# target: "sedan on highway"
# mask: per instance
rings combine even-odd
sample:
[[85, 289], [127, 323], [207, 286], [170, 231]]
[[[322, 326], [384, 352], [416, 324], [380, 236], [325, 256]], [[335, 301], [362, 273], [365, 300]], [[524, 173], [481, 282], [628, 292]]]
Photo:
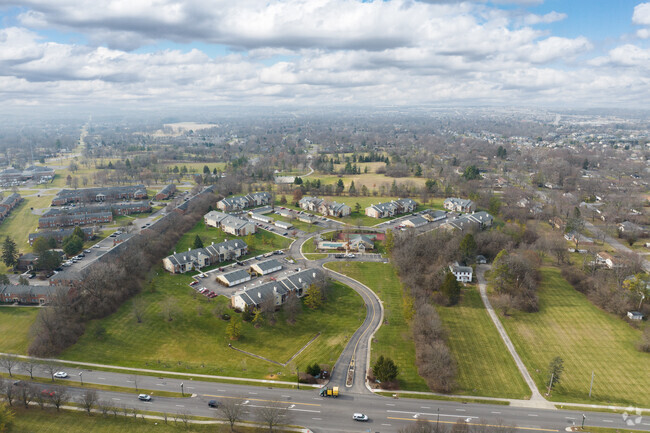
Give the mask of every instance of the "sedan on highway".
[[353, 416], [353, 420], [358, 421], [368, 421], [368, 416], [364, 414], [360, 413], [354, 413]]
[[150, 395], [146, 394], [139, 394], [138, 397], [139, 400], [146, 401], [151, 401], [152, 399], [152, 397]]
[[212, 408], [218, 408], [219, 406], [219, 402], [215, 400], [211, 400], [208, 402], [208, 406]]
[[69, 377], [67, 373], [62, 371], [61, 371], [54, 373], [53, 377], [54, 376], [56, 378], [67, 378]]

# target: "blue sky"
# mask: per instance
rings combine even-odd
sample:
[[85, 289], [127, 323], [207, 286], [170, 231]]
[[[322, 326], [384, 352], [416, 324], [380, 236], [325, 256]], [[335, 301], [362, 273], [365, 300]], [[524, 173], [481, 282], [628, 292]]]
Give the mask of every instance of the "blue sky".
[[466, 104], [580, 107], [595, 106], [642, 107], [650, 94], [650, 1], [560, 0], [437, 1], [395, 0], [373, 1], [333, 0], [159, 0], [154, 8], [144, 1], [88, 0], [2, 0], [0, 8], [0, 97], [12, 104], [49, 108], [53, 106], [110, 104], [150, 107], [166, 104], [180, 107], [194, 105], [435, 105]]

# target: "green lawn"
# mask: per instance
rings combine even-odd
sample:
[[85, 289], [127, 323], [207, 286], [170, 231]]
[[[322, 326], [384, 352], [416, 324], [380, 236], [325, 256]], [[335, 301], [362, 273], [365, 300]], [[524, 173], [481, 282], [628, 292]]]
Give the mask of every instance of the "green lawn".
[[26, 354], [30, 339], [29, 330], [36, 317], [39, 308], [33, 307], [14, 307], [6, 306], [0, 308], [0, 327], [3, 331], [0, 335], [0, 352]]
[[38, 197], [24, 197], [24, 199], [17, 207], [13, 209], [9, 215], [0, 225], [0, 238], [4, 239], [4, 237], [9, 236], [16, 242], [18, 248], [21, 253], [30, 252], [31, 248], [28, 242], [28, 234], [37, 230], [39, 216], [32, 213], [31, 207], [35, 209], [48, 207], [52, 199], [51, 195]]
[[[138, 414], [138, 421], [134, 419], [130, 410], [128, 419], [121, 415], [123, 411], [115, 418], [111, 412], [105, 417], [100, 414], [89, 416], [83, 412], [64, 411], [58, 412], [50, 408], [43, 410], [36, 408], [25, 409], [16, 406], [11, 409], [15, 414], [14, 422], [10, 432], [17, 433], [46, 432], [51, 433], [121, 433], [129, 431], [143, 433], [180, 433], [188, 431], [184, 426], [180, 418], [175, 423], [172, 414], [170, 412], [167, 425], [163, 420], [142, 420]], [[191, 431], [202, 433], [230, 432], [230, 427], [226, 424], [217, 424], [215, 425], [191, 425]], [[250, 432], [253, 428], [237, 427], [237, 432]]]
[[[270, 378], [284, 380], [295, 380], [295, 368], [285, 368], [253, 358], [228, 348], [229, 341], [226, 335], [227, 322], [215, 316], [213, 310], [221, 308], [239, 319], [240, 315], [226, 308], [229, 300], [221, 296], [211, 300], [197, 293], [187, 285], [192, 279], [187, 275], [171, 275], [158, 268], [158, 274], [138, 297], [146, 305], [143, 322], [137, 323], [132, 313], [132, 305], [129, 301], [113, 315], [88, 325], [86, 334], [77, 343], [62, 354], [62, 358], [71, 360], [106, 363], [106, 364], [240, 377]], [[247, 322], [243, 324], [242, 336], [239, 341], [232, 342], [234, 346], [283, 363], [320, 331], [321, 336], [294, 361], [299, 367], [315, 362], [333, 365], [349, 338], [361, 324], [365, 316], [362, 299], [348, 287], [335, 283], [329, 300], [322, 309], [314, 311], [305, 308], [294, 325], [288, 325], [282, 313], [277, 313], [278, 320], [274, 326], [267, 324], [257, 328]], [[176, 317], [171, 322], [165, 319], [162, 312], [169, 301], [174, 305], [177, 311]], [[106, 329], [106, 336], [102, 339], [95, 338], [95, 331], [100, 325]], [[281, 377], [272, 376], [279, 372]]]
[[272, 217], [274, 220], [287, 222], [293, 224], [294, 228], [288, 230], [289, 233], [295, 229], [302, 230], [303, 232], [310, 233], [315, 231], [319, 228], [313, 224], [306, 223], [297, 219], [293, 219], [287, 218], [277, 214], [273, 214]]
[[192, 229], [184, 234], [177, 244], [175, 249], [177, 252], [184, 251], [193, 246], [194, 240], [197, 234], [202, 240], [204, 245], [207, 246], [213, 242], [216, 243], [222, 242], [226, 239], [242, 239], [247, 242], [249, 249], [249, 255], [245, 257], [253, 256], [280, 249], [287, 248], [291, 243], [291, 239], [277, 235], [265, 230], [260, 230], [250, 238], [248, 236], [244, 237], [239, 237], [233, 236], [224, 232], [220, 229], [206, 226], [203, 220], [200, 220]]
[[328, 268], [344, 274], [361, 282], [373, 290], [383, 302], [384, 310], [384, 322], [376, 334], [372, 344], [372, 363], [381, 354], [394, 360], [399, 369], [399, 381], [400, 389], [418, 391], [430, 391], [425, 382], [418, 374], [415, 365], [415, 349], [410, 326], [405, 319], [402, 307], [402, 288], [395, 270], [391, 264], [364, 262], [331, 262], [326, 265]]
[[455, 357], [458, 368], [457, 382], [459, 387], [454, 393], [482, 396], [524, 399], [530, 396], [530, 391], [520, 374], [513, 360], [499, 336], [482, 303], [480, 295], [475, 287], [464, 288], [461, 301], [458, 305], [451, 307], [437, 307], [438, 312], [448, 332], [448, 345]]
[[[647, 389], [650, 382], [650, 354], [637, 351], [635, 346], [640, 336], [640, 331], [633, 329], [621, 319], [602, 311], [589, 302], [586, 297], [573, 289], [562, 277], [558, 269], [544, 266], [541, 271], [543, 280], [539, 290], [540, 308], [539, 313], [516, 313], [502, 320], [516, 348], [541, 391], [545, 393], [547, 377], [546, 373], [550, 360], [557, 356], [563, 357], [565, 367], [561, 383], [555, 386], [552, 397], [554, 401], [607, 403], [650, 407], [650, 394]], [[588, 395], [592, 371], [596, 373], [591, 400]]]

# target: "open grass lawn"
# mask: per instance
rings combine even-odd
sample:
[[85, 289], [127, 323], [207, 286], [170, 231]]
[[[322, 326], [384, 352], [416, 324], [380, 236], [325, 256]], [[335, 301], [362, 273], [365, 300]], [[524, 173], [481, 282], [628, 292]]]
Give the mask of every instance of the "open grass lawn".
[[[139, 417], [135, 421], [132, 415], [127, 418], [120, 416], [115, 417], [111, 414], [105, 417], [100, 414], [95, 414], [88, 416], [85, 412], [67, 411], [56, 412], [54, 409], [48, 408], [44, 410], [34, 407], [27, 409], [13, 406], [12, 410], [15, 415], [13, 426], [10, 431], [14, 433], [34, 433], [38, 432], [59, 433], [118, 433], [129, 432], [148, 433], [152, 432], [161, 433], [179, 433], [188, 431], [180, 419], [175, 423], [171, 415], [166, 425], [163, 420], [143, 420]], [[203, 432], [230, 432], [229, 425], [216, 424], [212, 425], [199, 425], [191, 425], [191, 431], [202, 433]], [[252, 428], [237, 427], [236, 432], [251, 432]]]
[[227, 239], [242, 239], [248, 244], [249, 250], [249, 255], [245, 257], [254, 256], [268, 252], [286, 248], [291, 244], [291, 239], [277, 235], [265, 230], [260, 230], [249, 238], [248, 236], [242, 237], [233, 236], [224, 232], [220, 229], [206, 226], [203, 220], [200, 220], [191, 230], [184, 234], [175, 247], [176, 252], [185, 251], [193, 246], [194, 240], [198, 233], [205, 247], [213, 242], [216, 243], [222, 242]]
[[16, 307], [4, 306], [0, 308], [0, 328], [3, 332], [0, 335], [0, 352], [26, 354], [30, 339], [29, 332], [31, 326], [34, 322], [39, 309], [35, 307]]
[[[549, 362], [558, 355], [564, 360], [564, 371], [561, 382], [553, 391], [552, 400], [572, 402], [581, 401], [650, 407], [650, 393], [647, 388], [650, 383], [650, 354], [637, 351], [635, 346], [641, 334], [619, 318], [602, 311], [589, 302], [586, 297], [573, 289], [556, 268], [543, 267], [541, 272], [543, 279], [539, 291], [540, 309], [538, 313], [516, 313], [502, 320], [518, 352], [527, 366], [540, 391], [545, 392], [547, 378], [546, 373]], [[592, 371], [596, 372], [591, 400], [588, 396]]]
[[273, 214], [269, 216], [271, 216], [274, 220], [287, 222], [292, 224], [294, 227], [286, 231], [290, 233], [294, 230], [302, 230], [303, 232], [310, 233], [316, 231], [320, 227], [299, 220], [297, 219], [293, 219], [287, 218], [277, 214]]
[[[282, 380], [295, 380], [295, 366], [281, 367], [246, 355], [228, 348], [229, 339], [226, 334], [227, 323], [215, 314], [221, 311], [229, 312], [236, 321], [242, 316], [227, 308], [230, 300], [221, 296], [211, 300], [199, 294], [187, 285], [192, 279], [187, 275], [171, 275], [158, 268], [158, 274], [138, 297], [146, 305], [142, 323], [136, 323], [131, 302], [127, 302], [113, 315], [88, 325], [86, 334], [73, 346], [64, 352], [62, 357], [66, 359], [126, 366], [242, 377], [270, 378]], [[320, 331], [321, 336], [293, 362], [300, 366], [315, 362], [333, 365], [348, 339], [363, 321], [365, 314], [362, 300], [352, 289], [335, 283], [329, 300], [323, 308], [316, 311], [305, 308], [294, 325], [288, 325], [282, 312], [276, 313], [277, 320], [273, 327], [267, 322], [258, 329], [249, 323], [243, 323], [241, 340], [231, 342], [236, 347], [284, 363]], [[171, 304], [176, 316], [170, 322], [162, 314]], [[94, 332], [99, 327], [106, 328], [106, 337], [97, 340]], [[271, 376], [279, 372], [281, 377]]]
[[39, 215], [33, 214], [31, 208], [35, 209], [48, 207], [52, 200], [52, 196], [42, 196], [40, 197], [33, 196], [29, 197], [24, 197], [24, 199], [17, 207], [13, 209], [9, 215], [0, 225], [0, 238], [4, 240], [5, 236], [10, 236], [16, 243], [19, 251], [23, 253], [32, 251], [28, 241], [28, 234], [37, 230]]
[[457, 384], [460, 388], [453, 393], [494, 397], [515, 398], [522, 399], [530, 396], [530, 391], [520, 374], [513, 360], [499, 336], [484, 307], [477, 289], [473, 287], [468, 287], [463, 290], [461, 302], [457, 305], [452, 307], [437, 307], [438, 312], [448, 332], [448, 344], [456, 360], [458, 368]]
[[397, 185], [410, 184], [418, 186], [423, 186], [427, 179], [423, 177], [404, 177], [398, 178], [388, 177], [383, 174], [370, 173], [370, 167], [368, 174], [346, 175], [326, 174], [319, 174], [315, 173], [307, 178], [312, 181], [315, 179], [320, 179], [322, 184], [337, 184], [339, 179], [343, 179], [346, 191], [352, 180], [358, 192], [363, 184], [372, 192], [377, 190], [380, 194], [382, 188], [388, 192], [394, 180]]
[[372, 344], [372, 354], [371, 365], [381, 354], [394, 360], [399, 369], [398, 377], [400, 389], [419, 391], [430, 391], [425, 382], [418, 374], [415, 365], [415, 349], [410, 326], [405, 319], [402, 307], [402, 288], [394, 267], [390, 264], [366, 262], [332, 262], [325, 265], [330, 269], [342, 273], [361, 282], [373, 290], [382, 300], [384, 308], [384, 322], [376, 334]]

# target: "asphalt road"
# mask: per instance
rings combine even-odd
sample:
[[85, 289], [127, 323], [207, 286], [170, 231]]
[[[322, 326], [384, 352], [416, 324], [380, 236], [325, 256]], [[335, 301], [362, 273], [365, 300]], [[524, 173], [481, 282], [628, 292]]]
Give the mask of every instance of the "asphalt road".
[[[299, 390], [209, 382], [149, 376], [134, 376], [129, 374], [62, 367], [72, 377], [62, 381], [70, 386], [70, 394], [79, 399], [83, 391], [79, 388], [79, 371], [83, 374], [84, 383], [96, 383], [134, 388], [132, 393], [123, 393], [99, 391], [99, 399], [113, 406], [171, 414], [185, 413], [195, 416], [210, 416], [219, 417], [218, 411], [207, 406], [208, 400], [222, 401], [233, 398], [240, 399], [247, 408], [243, 417], [248, 420], [256, 420], [256, 409], [277, 402], [287, 406], [290, 416], [289, 423], [307, 427], [316, 432], [347, 432], [360, 431], [395, 432], [419, 419], [450, 425], [462, 419], [471, 424], [499, 425], [500, 423], [517, 426], [520, 431], [560, 431], [571, 425], [581, 425], [583, 412], [558, 410], [536, 409], [486, 404], [465, 404], [456, 402], [432, 400], [382, 397], [366, 392], [358, 393], [343, 386], [340, 398], [329, 398], [319, 397], [317, 389]], [[650, 419], [633, 416], [627, 419], [635, 425], [627, 425], [622, 414], [589, 412], [584, 412], [586, 419], [585, 425], [602, 427], [625, 428], [650, 431]], [[156, 391], [171, 391], [180, 392], [182, 383], [185, 392], [193, 394], [190, 398], [156, 397]], [[152, 402], [138, 401], [135, 386], [136, 380], [139, 389], [154, 390]], [[361, 423], [351, 420], [354, 412], [362, 412], [370, 417], [369, 423]], [[38, 369], [35, 376], [49, 377], [45, 371]]]

